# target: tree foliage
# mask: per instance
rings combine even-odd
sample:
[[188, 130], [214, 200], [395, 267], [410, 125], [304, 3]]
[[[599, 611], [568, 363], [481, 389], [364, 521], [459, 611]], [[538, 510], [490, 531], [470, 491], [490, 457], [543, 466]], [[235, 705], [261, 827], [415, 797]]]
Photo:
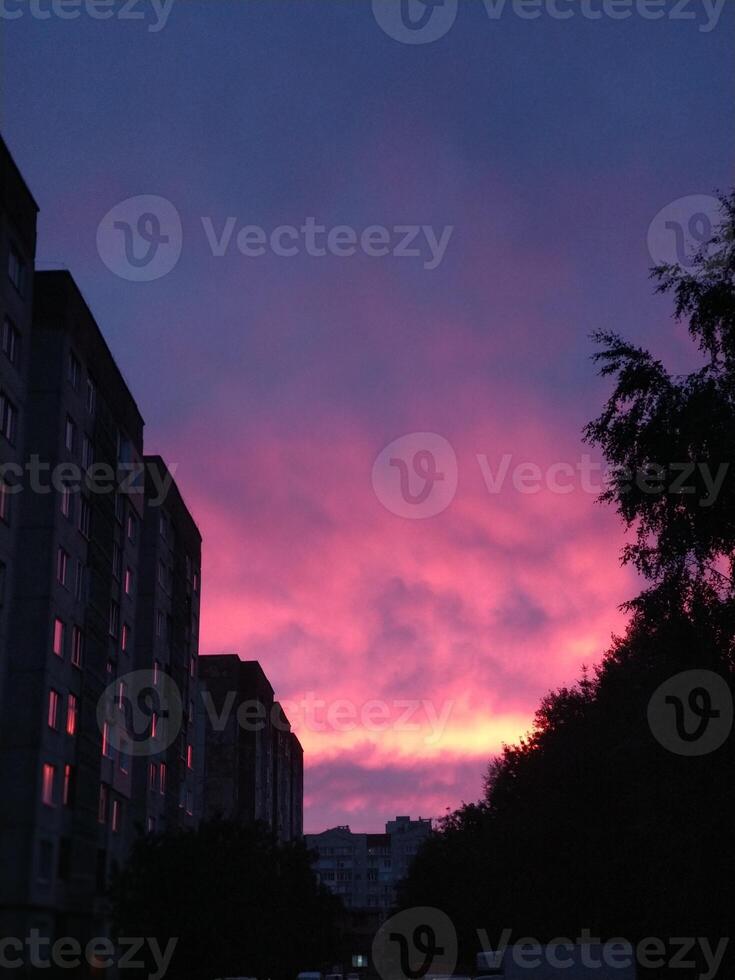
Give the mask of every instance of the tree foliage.
[[303, 969], [318, 969], [334, 950], [334, 930], [340, 902], [316, 882], [308, 852], [302, 843], [278, 844], [264, 825], [247, 827], [221, 820], [203, 824], [198, 830], [140, 838], [131, 859], [113, 889], [118, 935], [156, 937], [163, 948], [171, 937], [178, 939], [170, 975], [183, 980], [213, 980], [217, 977], [242, 976], [291, 980]]

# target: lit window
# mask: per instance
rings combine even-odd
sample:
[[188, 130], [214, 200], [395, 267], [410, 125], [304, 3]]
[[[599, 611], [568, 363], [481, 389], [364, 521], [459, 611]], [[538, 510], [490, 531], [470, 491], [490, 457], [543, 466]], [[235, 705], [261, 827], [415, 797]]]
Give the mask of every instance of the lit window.
[[119, 800], [115, 799], [112, 803], [111, 820], [111, 824], [112, 832], [115, 833], [119, 832], [121, 816], [121, 805]]
[[165, 795], [166, 788], [166, 784], [167, 768], [165, 763], [161, 763], [160, 768], [160, 794]]
[[128, 650], [130, 638], [130, 629], [127, 623], [123, 623], [121, 631], [121, 648], [122, 652], [126, 652]]
[[76, 696], [70, 693], [68, 696], [67, 707], [66, 730], [67, 734], [71, 736], [76, 734], [78, 722], [78, 700]]
[[62, 586], [66, 585], [69, 555], [63, 548], [59, 547], [57, 554], [57, 580]]
[[59, 712], [60, 696], [58, 692], [52, 689], [49, 691], [48, 706], [48, 726], [55, 730], [58, 728], [58, 716]]
[[107, 786], [101, 783], [98, 802], [98, 822], [102, 824], [106, 823], [107, 817], [108, 791]]
[[150, 763], [148, 769], [148, 776], [149, 788], [154, 791], [156, 787], [157, 775], [157, 767], [155, 763]]
[[151, 718], [151, 737], [155, 739], [158, 735], [159, 727], [158, 713], [153, 712]]
[[63, 806], [72, 806], [74, 802], [75, 780], [75, 772], [73, 766], [66, 764], [64, 767], [63, 800]]
[[4, 393], [0, 395], [0, 431], [2, 434], [11, 445], [15, 443], [18, 413], [15, 405]]
[[123, 709], [126, 702], [127, 690], [127, 686], [124, 680], [120, 680], [118, 683], [117, 704], [119, 709]]
[[124, 584], [124, 589], [125, 593], [129, 596], [132, 594], [133, 584], [133, 573], [131, 568], [127, 567], [125, 571]]
[[70, 416], [67, 416], [65, 427], [65, 432], [64, 441], [66, 449], [70, 452], [74, 451], [76, 440], [76, 424]]
[[53, 764], [44, 763], [42, 773], [42, 802], [47, 806], [52, 807], [56, 804], [54, 803], [55, 791], [56, 768]]
[[65, 634], [65, 624], [61, 619], [57, 618], [54, 620], [53, 643], [53, 653], [62, 658], [64, 656]]
[[153, 685], [157, 687], [159, 682], [160, 670], [160, 664], [158, 660], [155, 660], [153, 666]]
[[129, 512], [127, 520], [127, 536], [130, 541], [133, 542], [135, 541], [136, 528], [136, 521], [135, 516]]
[[3, 322], [2, 341], [2, 351], [12, 365], [17, 363], [20, 338], [19, 332], [10, 319], [6, 317]]
[[190, 744], [187, 747], [187, 768], [191, 770], [193, 769], [193, 748]]
[[108, 722], [103, 722], [102, 741], [102, 756], [109, 759], [114, 759], [114, 749], [110, 737], [110, 727]]
[[75, 667], [81, 667], [83, 654], [83, 634], [79, 626], [73, 625], [72, 630], [72, 639], [71, 662]]

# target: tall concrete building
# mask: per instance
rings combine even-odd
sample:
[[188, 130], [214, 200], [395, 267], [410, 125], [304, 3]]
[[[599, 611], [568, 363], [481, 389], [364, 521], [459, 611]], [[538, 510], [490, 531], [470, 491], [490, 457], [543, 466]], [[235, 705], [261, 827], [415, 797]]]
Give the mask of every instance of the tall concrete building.
[[301, 837], [303, 825], [303, 750], [281, 706], [274, 698], [274, 690], [257, 661], [242, 661], [235, 655], [204, 656], [200, 661], [201, 675], [200, 717], [205, 740], [203, 792], [203, 815], [209, 818], [220, 817], [247, 823], [259, 821], [268, 825], [281, 841]]
[[[143, 420], [131, 392], [77, 286], [68, 272], [34, 272], [36, 207], [5, 147], [0, 143], [0, 243], [7, 272], [0, 285], [3, 325], [0, 365], [0, 456], [7, 492], [0, 491], [0, 853], [0, 935], [28, 936], [33, 928], [46, 937], [74, 936], [80, 942], [109, 933], [108, 887], [111, 872], [125, 861], [135, 838], [143, 833], [196, 824], [198, 817], [196, 730], [201, 537], [161, 457], [143, 457]], [[140, 717], [132, 685], [146, 685], [153, 694], [165, 682], [174, 685], [182, 706], [171, 741], [163, 738], [163, 714]]]
[[[4, 142], [0, 139], [0, 331], [0, 465], [22, 466], [26, 419], [26, 403], [30, 355], [33, 279], [36, 245], [36, 223], [38, 208]], [[10, 600], [14, 590], [19, 521], [17, 498], [13, 495], [11, 474], [3, 468], [4, 479], [0, 479], [0, 707], [3, 702], [3, 684], [5, 679], [10, 609]]]
[[197, 740], [198, 650], [201, 568], [201, 535], [164, 461], [158, 456], [145, 456], [145, 508], [142, 532], [141, 570], [136, 624], [135, 665], [137, 670], [152, 672], [152, 683], [157, 687], [164, 676], [172, 681], [181, 699], [181, 716], [178, 733], [170, 744], [146, 758], [146, 765], [136, 769], [136, 805], [140, 828], [150, 833], [195, 826], [201, 818], [201, 791], [198, 785], [202, 768], [201, 747]]
[[393, 907], [396, 897], [396, 886], [407, 874], [411, 863], [421, 845], [431, 834], [432, 824], [430, 819], [411, 820], [409, 816], [400, 816], [387, 823], [385, 833], [369, 834], [351, 832], [349, 826], [339, 826], [320, 833], [306, 835], [307, 846], [318, 854], [315, 869], [321, 882], [342, 899], [347, 909], [377, 911], [385, 914]]

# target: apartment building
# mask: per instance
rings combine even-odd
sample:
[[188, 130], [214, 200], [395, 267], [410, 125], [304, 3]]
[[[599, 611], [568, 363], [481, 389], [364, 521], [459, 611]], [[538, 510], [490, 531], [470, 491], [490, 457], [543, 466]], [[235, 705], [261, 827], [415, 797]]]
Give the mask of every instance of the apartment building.
[[330, 890], [341, 898], [348, 910], [371, 910], [387, 914], [395, 903], [397, 885], [406, 875], [412, 861], [421, 845], [431, 833], [433, 822], [429, 819], [412, 820], [407, 816], [399, 816], [388, 822], [384, 834], [352, 833], [349, 826], [339, 826], [317, 834], [308, 834], [305, 838], [308, 847], [317, 853], [315, 869], [320, 879]]
[[209, 818], [220, 817], [247, 823], [259, 821], [269, 825], [281, 841], [301, 837], [303, 821], [303, 750], [281, 706], [275, 699], [271, 684], [257, 661], [241, 661], [237, 655], [213, 655], [200, 660], [201, 681], [200, 718], [205, 740], [203, 790], [203, 815]]
[[3, 702], [3, 688], [7, 653], [10, 600], [14, 590], [16, 553], [19, 518], [13, 487], [17, 480], [8, 468], [21, 466], [26, 420], [26, 400], [30, 351], [33, 275], [36, 246], [36, 224], [38, 208], [1, 137], [0, 139], [0, 464], [3, 468], [3, 476], [0, 480], [0, 707]]
[[168, 467], [160, 456], [145, 456], [145, 509], [142, 533], [142, 550], [134, 653], [136, 670], [150, 671], [153, 688], [160, 689], [163, 677], [173, 683], [181, 700], [178, 732], [171, 742], [145, 758], [145, 764], [137, 767], [135, 792], [139, 825], [149, 834], [196, 826], [201, 817], [201, 743], [197, 736], [198, 652], [201, 570], [201, 536]]
[[[107, 891], [112, 872], [124, 863], [138, 835], [197, 823], [202, 792], [197, 791], [196, 723], [201, 537], [167, 466], [159, 456], [144, 456], [142, 416], [92, 314], [69, 272], [34, 272], [36, 207], [4, 144], [0, 143], [0, 245], [5, 272], [0, 281], [3, 326], [0, 364], [0, 618], [0, 935], [28, 936], [33, 928], [46, 937], [74, 936], [80, 942], [108, 934], [111, 908]], [[141, 673], [151, 694], [172, 684], [182, 705], [171, 740], [166, 739], [166, 711], [141, 718], [139, 692]]]

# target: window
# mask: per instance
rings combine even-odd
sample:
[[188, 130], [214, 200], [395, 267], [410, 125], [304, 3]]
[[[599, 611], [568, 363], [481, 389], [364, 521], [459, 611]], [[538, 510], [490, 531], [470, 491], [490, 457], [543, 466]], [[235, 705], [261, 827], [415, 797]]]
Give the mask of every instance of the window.
[[157, 776], [157, 767], [155, 763], [150, 763], [148, 769], [148, 779], [149, 789], [155, 790], [156, 786]]
[[74, 767], [67, 763], [64, 767], [63, 798], [63, 805], [68, 807], [74, 805], [75, 800], [76, 778], [76, 773]]
[[54, 807], [56, 772], [56, 767], [48, 763], [44, 763], [42, 771], [42, 800], [43, 804], [50, 807]]
[[4, 603], [5, 592], [6, 574], [6, 566], [4, 562], [0, 561], [0, 608]]
[[158, 583], [161, 587], [165, 589], [167, 584], [167, 580], [166, 567], [163, 561], [159, 560], [158, 565]]
[[198, 569], [194, 571], [193, 582], [193, 588], [194, 592], [199, 593], [200, 574]]
[[82, 561], [77, 560], [76, 564], [75, 583], [75, 597], [79, 602], [86, 598], [86, 570]]
[[156, 637], [162, 637], [164, 633], [165, 627], [165, 619], [164, 614], [161, 610], [157, 610], [156, 619]]
[[9, 250], [8, 265], [8, 277], [19, 294], [23, 296], [25, 292], [26, 280], [26, 264], [17, 248], [12, 243]]
[[73, 693], [68, 694], [67, 706], [66, 731], [68, 735], [73, 736], [76, 734], [78, 722], [78, 699]]
[[114, 759], [114, 749], [111, 743], [110, 736], [110, 727], [108, 722], [103, 722], [102, 739], [102, 756], [109, 759]]
[[168, 525], [166, 515], [163, 513], [159, 513], [159, 533], [163, 540], [167, 540], [167, 535]]
[[193, 770], [193, 747], [189, 744], [187, 747], [187, 767], [189, 770]]
[[121, 631], [121, 648], [122, 652], [127, 652], [129, 646], [130, 638], [130, 628], [127, 623], [123, 623]]
[[155, 821], [153, 817], [149, 816], [147, 819], [147, 832], [152, 834], [155, 833]]
[[70, 838], [66, 837], [59, 840], [58, 877], [64, 881], [68, 881], [71, 873], [71, 857], [72, 851]]
[[153, 685], [157, 687], [159, 682], [160, 670], [160, 663], [158, 660], [154, 660], [153, 669]]
[[155, 739], [158, 735], [159, 729], [158, 713], [153, 712], [151, 718], [151, 737]]
[[51, 882], [53, 877], [53, 842], [49, 840], [39, 840], [39, 854], [38, 881], [47, 884]]
[[123, 556], [121, 548], [117, 542], [113, 542], [112, 561], [112, 573], [114, 578], [118, 581], [120, 581], [122, 577], [122, 566]]
[[83, 634], [81, 630], [77, 625], [72, 625], [72, 632], [71, 655], [71, 664], [77, 667], [81, 667], [83, 656]]
[[126, 595], [131, 596], [133, 588], [133, 573], [131, 568], [127, 567], [125, 571], [124, 584], [124, 590]]
[[115, 799], [112, 803], [111, 820], [112, 833], [118, 833], [120, 828], [121, 814], [121, 804], [119, 800]]
[[6, 317], [3, 322], [2, 339], [2, 352], [13, 365], [17, 364], [20, 341], [20, 334], [16, 327], [10, 319]]
[[124, 498], [122, 494], [118, 492], [115, 496], [115, 516], [118, 523], [122, 524], [124, 517]]
[[64, 657], [65, 633], [65, 624], [61, 619], [57, 618], [54, 620], [53, 639], [53, 650], [54, 654], [60, 657]]
[[136, 528], [136, 521], [135, 516], [129, 512], [127, 520], [127, 537], [131, 542], [135, 542]]
[[105, 824], [107, 820], [108, 792], [106, 784], [100, 784], [100, 789], [98, 801], [98, 823]]
[[0, 432], [12, 446], [15, 443], [18, 413], [15, 405], [3, 392], [0, 396]]
[[64, 487], [60, 492], [60, 507], [62, 515], [71, 521], [72, 515], [72, 497], [70, 489], [68, 487]]
[[88, 436], [84, 435], [82, 441], [82, 465], [84, 469], [88, 469], [94, 464], [94, 453], [93, 444], [91, 440]]
[[193, 815], [193, 795], [191, 790], [186, 790], [186, 813], [189, 817]]
[[70, 352], [68, 359], [68, 379], [70, 383], [75, 390], [79, 390], [79, 385], [81, 373], [81, 366], [79, 361], [73, 352]]
[[160, 768], [160, 778], [159, 782], [160, 788], [160, 794], [165, 796], [166, 786], [167, 768], [165, 763], [161, 763]]
[[64, 439], [65, 448], [70, 452], [74, 452], [76, 441], [76, 425], [73, 419], [69, 416], [67, 416], [65, 424]]
[[96, 410], [96, 384], [89, 378], [87, 379], [86, 396], [86, 408], [89, 415], [94, 417]]
[[48, 715], [47, 719], [49, 728], [56, 730], [58, 729], [58, 720], [60, 700], [60, 694], [52, 688], [49, 692], [48, 705]]
[[80, 497], [79, 519], [78, 526], [80, 532], [84, 537], [89, 538], [90, 534], [91, 516], [91, 510], [89, 500], [84, 497]]
[[0, 518], [4, 523], [9, 524], [10, 522], [10, 503], [11, 499], [10, 488], [4, 479], [0, 478]]
[[124, 680], [120, 680], [118, 683], [117, 704], [119, 709], [123, 708], [126, 702], [127, 694], [127, 686]]
[[60, 585], [66, 586], [67, 576], [69, 557], [67, 552], [60, 546], [57, 553], [57, 580]]
[[129, 760], [130, 756], [129, 751], [129, 744], [127, 740], [121, 739], [121, 742], [119, 752], [119, 766], [121, 773], [128, 774], [129, 770]]
[[112, 601], [111, 600], [109, 608], [109, 635], [117, 639], [119, 630], [120, 608], [116, 602]]

